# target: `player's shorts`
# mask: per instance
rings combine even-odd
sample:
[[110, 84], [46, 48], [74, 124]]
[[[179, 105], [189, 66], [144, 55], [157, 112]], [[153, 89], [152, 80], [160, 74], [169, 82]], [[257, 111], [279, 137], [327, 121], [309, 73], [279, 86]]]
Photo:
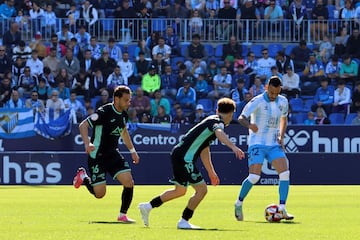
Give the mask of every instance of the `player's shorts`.
[[96, 159], [94, 159], [89, 156], [88, 159], [88, 167], [90, 171], [90, 175], [91, 181], [93, 186], [101, 184], [106, 183], [106, 173], [109, 173], [112, 178], [116, 179], [117, 175], [121, 173], [131, 171], [128, 163], [120, 153], [117, 149], [106, 154], [98, 153]]
[[186, 187], [189, 185], [194, 185], [205, 182], [202, 175], [196, 167], [194, 163], [192, 162], [188, 163], [184, 161], [184, 157], [182, 152], [178, 150], [175, 149], [172, 153], [171, 155], [171, 159], [173, 171], [173, 178], [169, 181], [174, 184], [179, 185]]
[[271, 164], [273, 160], [280, 158], [286, 158], [285, 152], [284, 151], [280, 145], [276, 146], [275, 146], [254, 145], [249, 147], [248, 152], [248, 166], [250, 166], [254, 164], [263, 164], [265, 158], [267, 159], [270, 164]]

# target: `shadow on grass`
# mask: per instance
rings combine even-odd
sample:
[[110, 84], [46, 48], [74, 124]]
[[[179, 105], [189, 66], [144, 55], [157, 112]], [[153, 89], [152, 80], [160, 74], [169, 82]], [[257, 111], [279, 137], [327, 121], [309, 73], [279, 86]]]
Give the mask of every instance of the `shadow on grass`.
[[90, 221], [87, 223], [92, 224], [137, 224], [135, 223], [125, 222], [113, 221]]

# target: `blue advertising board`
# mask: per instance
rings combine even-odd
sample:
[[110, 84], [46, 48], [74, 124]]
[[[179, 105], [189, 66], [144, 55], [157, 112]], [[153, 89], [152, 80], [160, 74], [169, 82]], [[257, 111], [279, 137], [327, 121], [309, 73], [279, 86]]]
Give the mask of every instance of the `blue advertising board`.
[[[359, 156], [360, 146], [360, 140], [358, 127], [352, 126], [288, 126], [285, 142], [291, 170], [291, 184], [360, 184], [360, 177], [358, 173], [360, 166]], [[78, 166], [87, 166], [83, 143], [76, 125], [70, 135], [54, 140], [47, 139], [38, 135], [20, 139], [0, 139], [0, 184], [4, 185], [21, 184], [70, 184]], [[134, 145], [141, 157], [140, 165], [132, 165], [133, 176], [137, 184], [167, 184], [168, 180], [172, 177], [169, 154], [173, 146], [178, 143], [184, 133], [189, 130], [189, 126], [163, 126], [149, 124], [147, 125], [133, 125], [129, 127]], [[211, 147], [213, 161], [216, 168], [222, 184], [240, 184], [247, 175], [247, 160], [236, 160], [233, 153], [218, 141], [214, 141]], [[232, 125], [225, 129], [231, 140], [243, 150], [247, 150], [247, 130], [239, 125]], [[266, 163], [262, 172], [262, 177], [259, 184], [266, 185], [277, 184], [277, 176], [274, 170]], [[126, 157], [129, 158], [128, 151], [120, 140], [119, 147]], [[199, 160], [199, 166], [207, 180], [207, 176]], [[110, 178], [109, 184], [114, 183]]]

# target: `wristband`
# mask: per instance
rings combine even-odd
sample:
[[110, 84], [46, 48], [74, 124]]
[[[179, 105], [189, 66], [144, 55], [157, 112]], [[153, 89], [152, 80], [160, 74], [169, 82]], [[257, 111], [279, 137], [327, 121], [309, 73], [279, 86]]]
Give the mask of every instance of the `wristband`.
[[134, 147], [130, 149], [129, 152], [131, 153], [135, 153], [136, 151]]

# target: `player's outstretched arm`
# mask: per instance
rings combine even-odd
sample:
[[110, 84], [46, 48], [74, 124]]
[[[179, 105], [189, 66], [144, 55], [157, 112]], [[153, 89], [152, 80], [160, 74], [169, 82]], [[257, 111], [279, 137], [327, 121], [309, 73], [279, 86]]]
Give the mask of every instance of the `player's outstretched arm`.
[[203, 149], [200, 154], [200, 157], [204, 166], [207, 171], [212, 185], [217, 185], [221, 182], [220, 181], [214, 169], [211, 159], [210, 149], [211, 148], [207, 147]]
[[242, 159], [246, 156], [245, 155], [243, 151], [234, 144], [233, 144], [225, 133], [222, 129], [217, 129], [215, 132], [216, 137], [218, 138], [220, 142], [221, 142], [230, 148], [235, 154], [237, 158]]

